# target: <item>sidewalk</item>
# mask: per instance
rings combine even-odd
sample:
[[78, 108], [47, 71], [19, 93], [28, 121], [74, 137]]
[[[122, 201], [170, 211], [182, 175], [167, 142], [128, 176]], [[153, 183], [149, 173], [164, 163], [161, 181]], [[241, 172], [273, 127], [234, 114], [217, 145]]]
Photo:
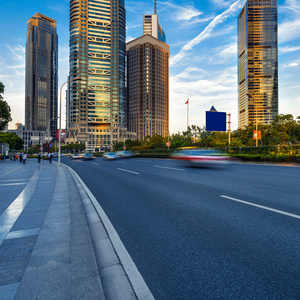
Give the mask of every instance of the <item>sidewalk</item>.
[[151, 294], [109, 221], [96, 200], [77, 175], [65, 165], [58, 167], [56, 162], [43, 161], [39, 165], [35, 159], [29, 159], [25, 165], [12, 161], [0, 162], [0, 295], [1, 299], [127, 299], [154, 299]]

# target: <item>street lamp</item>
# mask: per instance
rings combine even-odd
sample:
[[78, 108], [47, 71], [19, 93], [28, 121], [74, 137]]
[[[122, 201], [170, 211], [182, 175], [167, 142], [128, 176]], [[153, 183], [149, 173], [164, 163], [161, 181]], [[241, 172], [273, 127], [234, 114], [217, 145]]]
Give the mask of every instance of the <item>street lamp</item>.
[[59, 123], [59, 145], [58, 162], [59, 167], [61, 163], [61, 111], [62, 95], [62, 89], [65, 84], [72, 81], [79, 81], [83, 79], [79, 78], [75, 78], [70, 80], [69, 80], [63, 83], [60, 89], [60, 106]]

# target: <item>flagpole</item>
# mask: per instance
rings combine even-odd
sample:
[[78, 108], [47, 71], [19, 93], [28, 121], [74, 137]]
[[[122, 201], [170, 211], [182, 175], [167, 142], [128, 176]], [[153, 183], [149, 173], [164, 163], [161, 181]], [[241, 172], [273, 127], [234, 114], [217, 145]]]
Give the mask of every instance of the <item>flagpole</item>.
[[189, 124], [189, 97], [187, 100], [187, 130], [188, 132]]

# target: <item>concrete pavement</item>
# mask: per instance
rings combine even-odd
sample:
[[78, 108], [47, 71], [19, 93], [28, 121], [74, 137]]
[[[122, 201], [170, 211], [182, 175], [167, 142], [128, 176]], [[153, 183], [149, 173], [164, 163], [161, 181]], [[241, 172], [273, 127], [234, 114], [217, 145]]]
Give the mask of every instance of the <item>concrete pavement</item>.
[[56, 162], [43, 161], [39, 165], [36, 159], [28, 159], [25, 165], [12, 161], [0, 162], [0, 299], [153, 299], [152, 295], [99, 204], [74, 171], [63, 165], [59, 167]]

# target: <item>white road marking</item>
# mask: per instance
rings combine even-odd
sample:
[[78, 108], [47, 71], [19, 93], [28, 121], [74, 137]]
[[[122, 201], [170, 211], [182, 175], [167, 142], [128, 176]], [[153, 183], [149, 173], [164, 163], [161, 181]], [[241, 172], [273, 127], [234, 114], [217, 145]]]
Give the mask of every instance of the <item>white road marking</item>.
[[132, 171], [124, 169], [118, 168], [117, 167], [118, 170], [131, 173], [139, 175], [141, 174], [133, 171]]
[[16, 181], [29, 181], [29, 179], [13, 179], [11, 180], [1, 180], [1, 182], [5, 182]]
[[127, 164], [127, 162], [123, 162], [117, 161], [117, 163], [123, 164]]
[[7, 186], [20, 185], [26, 185], [26, 183], [9, 183], [7, 184], [0, 184], [0, 186]]
[[222, 195], [220, 195], [220, 197], [228, 199], [234, 201], [238, 202], [252, 206], [267, 210], [284, 215], [292, 217], [298, 219], [300, 219], [300, 215], [297, 215], [293, 214], [283, 211], [279, 210], [264, 206], [260, 205], [245, 201], [234, 198], [228, 196]]
[[158, 166], [153, 166], [156, 168], [160, 168], [173, 170], [182, 171], [187, 171], [185, 169], [181, 169], [168, 167]]
[[90, 164], [97, 165], [101, 165], [97, 163], [92, 163]]

